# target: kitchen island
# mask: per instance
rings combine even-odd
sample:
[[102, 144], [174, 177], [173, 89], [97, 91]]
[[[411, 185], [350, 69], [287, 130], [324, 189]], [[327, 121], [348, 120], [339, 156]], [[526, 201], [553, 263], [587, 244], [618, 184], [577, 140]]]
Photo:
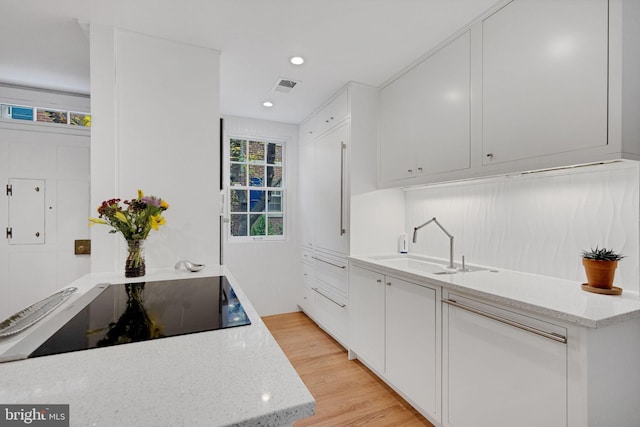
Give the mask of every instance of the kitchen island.
[[[228, 270], [223, 267], [206, 267], [203, 271], [195, 273], [175, 270], [150, 271], [144, 278], [145, 282], [225, 275], [229, 281], [251, 321], [249, 325], [101, 348], [0, 363], [0, 404], [70, 404], [70, 425], [85, 426], [269, 426], [290, 425], [293, 421], [311, 416], [315, 411], [315, 401]], [[140, 278], [127, 279], [116, 273], [94, 273], [82, 277], [69, 285], [78, 288], [75, 294], [46, 318], [20, 334], [0, 339], [0, 358], [11, 358], [14, 350], [30, 340], [44, 340], [84, 305], [83, 295], [100, 283], [118, 284], [140, 282]]]

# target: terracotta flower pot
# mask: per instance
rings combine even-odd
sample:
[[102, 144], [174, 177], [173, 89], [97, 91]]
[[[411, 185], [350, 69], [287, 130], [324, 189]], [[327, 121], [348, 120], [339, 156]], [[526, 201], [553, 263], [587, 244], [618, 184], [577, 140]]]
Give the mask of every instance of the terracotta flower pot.
[[617, 267], [618, 261], [595, 260], [583, 258], [583, 265], [585, 269], [588, 285], [593, 287], [609, 289], [612, 289], [614, 279], [615, 271]]

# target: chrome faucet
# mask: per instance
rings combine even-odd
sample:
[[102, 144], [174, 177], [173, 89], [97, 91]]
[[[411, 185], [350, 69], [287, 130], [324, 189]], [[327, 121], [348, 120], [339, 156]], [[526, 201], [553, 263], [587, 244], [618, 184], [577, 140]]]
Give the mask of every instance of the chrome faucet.
[[454, 238], [437, 220], [435, 216], [433, 218], [426, 222], [414, 228], [413, 236], [412, 241], [413, 243], [417, 243], [417, 231], [422, 228], [433, 222], [449, 237], [450, 245], [449, 264], [447, 268], [455, 270], [454, 261], [453, 262], [454, 257], [453, 252], [454, 254]]

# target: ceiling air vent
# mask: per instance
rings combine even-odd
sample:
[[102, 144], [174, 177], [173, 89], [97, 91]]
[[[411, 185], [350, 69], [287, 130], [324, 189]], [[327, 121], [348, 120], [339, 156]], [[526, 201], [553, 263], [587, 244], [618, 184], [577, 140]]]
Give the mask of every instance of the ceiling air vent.
[[273, 89], [274, 91], [282, 93], [288, 93], [301, 82], [284, 78], [279, 78], [276, 83]]

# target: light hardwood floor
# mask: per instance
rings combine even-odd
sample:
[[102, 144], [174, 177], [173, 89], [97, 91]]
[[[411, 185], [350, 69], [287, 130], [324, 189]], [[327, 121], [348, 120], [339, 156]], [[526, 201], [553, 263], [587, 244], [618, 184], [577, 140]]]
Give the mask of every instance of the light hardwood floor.
[[357, 360], [348, 361], [346, 350], [321, 329], [302, 312], [262, 317], [262, 319], [316, 400], [316, 414], [312, 417], [296, 422], [293, 426], [325, 426], [329, 427], [348, 426], [433, 426], [396, 393]]

